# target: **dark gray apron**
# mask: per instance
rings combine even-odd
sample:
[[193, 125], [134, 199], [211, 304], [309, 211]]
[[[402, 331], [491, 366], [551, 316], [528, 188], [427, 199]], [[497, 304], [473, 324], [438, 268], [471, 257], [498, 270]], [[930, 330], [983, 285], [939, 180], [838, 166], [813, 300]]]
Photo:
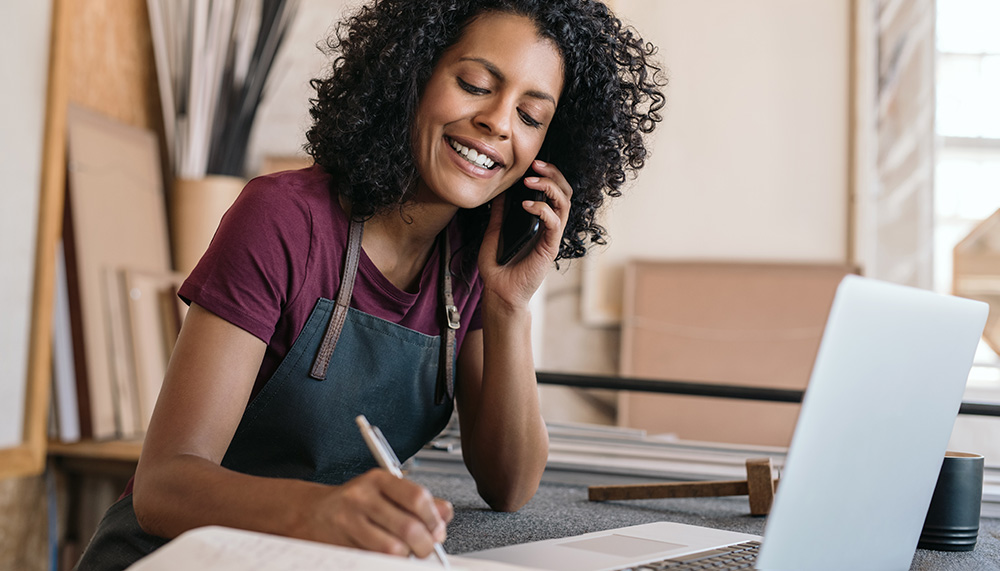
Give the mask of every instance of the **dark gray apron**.
[[[450, 296], [450, 249], [445, 228], [440, 239], [444, 336], [429, 336], [348, 307], [360, 252], [362, 224], [352, 222], [346, 262], [337, 302], [320, 297], [289, 353], [247, 408], [222, 461], [223, 467], [252, 475], [301, 479], [338, 485], [378, 465], [367, 448], [353, 419], [364, 413], [372, 424], [380, 428], [400, 459], [408, 459], [445, 427], [453, 410], [454, 335], [459, 320]], [[166, 543], [166, 539], [146, 534], [137, 524], [130, 494], [109, 508], [77, 566], [78, 571], [122, 569]]]

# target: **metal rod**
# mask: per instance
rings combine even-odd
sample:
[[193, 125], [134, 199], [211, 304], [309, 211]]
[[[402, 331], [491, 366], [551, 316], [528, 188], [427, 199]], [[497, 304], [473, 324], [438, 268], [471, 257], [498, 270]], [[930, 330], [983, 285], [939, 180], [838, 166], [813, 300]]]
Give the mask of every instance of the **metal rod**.
[[[543, 384], [567, 386], [582, 388], [623, 390], [695, 396], [792, 403], [800, 403], [804, 394], [803, 390], [769, 388], [686, 381], [666, 380], [546, 372], [538, 371], [536, 375], [538, 382]], [[1000, 417], [1000, 404], [973, 402], [963, 402], [958, 414]]]
[[1000, 416], [1000, 405], [991, 403], [971, 402], [963, 402], [960, 407], [959, 414], [987, 416]]

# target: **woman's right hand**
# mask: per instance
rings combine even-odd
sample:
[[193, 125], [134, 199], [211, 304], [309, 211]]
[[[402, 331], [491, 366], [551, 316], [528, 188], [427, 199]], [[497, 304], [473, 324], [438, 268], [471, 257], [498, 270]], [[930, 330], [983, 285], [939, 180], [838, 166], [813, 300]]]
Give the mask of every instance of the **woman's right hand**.
[[421, 559], [433, 553], [435, 542], [443, 542], [446, 536], [446, 525], [453, 517], [453, 508], [449, 502], [435, 498], [423, 487], [409, 480], [398, 478], [383, 469], [373, 469], [340, 486], [333, 488], [310, 507], [308, 529], [302, 531], [304, 537], [330, 543], [405, 557], [412, 553]]

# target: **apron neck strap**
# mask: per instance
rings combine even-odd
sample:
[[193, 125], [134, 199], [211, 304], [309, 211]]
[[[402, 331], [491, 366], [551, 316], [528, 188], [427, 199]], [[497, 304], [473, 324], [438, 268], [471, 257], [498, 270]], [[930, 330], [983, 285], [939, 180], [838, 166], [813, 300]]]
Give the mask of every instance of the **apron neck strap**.
[[451, 252], [449, 232], [450, 227], [446, 226], [439, 236], [441, 266], [440, 270], [442, 317], [442, 325], [441, 346], [438, 373], [438, 378], [435, 393], [435, 404], [440, 405], [454, 398], [454, 378], [456, 334], [461, 325], [461, 317], [457, 308], [454, 304], [451, 276]]
[[[451, 251], [448, 227], [444, 228], [437, 239], [440, 249], [440, 289], [442, 310], [441, 343], [438, 378], [435, 390], [435, 404], [439, 405], [454, 398], [454, 372], [456, 333], [461, 324], [460, 314], [454, 303], [450, 268]], [[348, 242], [343, 273], [333, 313], [310, 372], [310, 376], [317, 380], [325, 380], [328, 367], [347, 316], [359, 262], [363, 235], [364, 222], [351, 219]]]
[[333, 313], [310, 372], [310, 377], [320, 381], [325, 380], [328, 367], [348, 313], [349, 306], [352, 295], [360, 254], [364, 223], [352, 219], [349, 228], [349, 236], [344, 268], [336, 302]]

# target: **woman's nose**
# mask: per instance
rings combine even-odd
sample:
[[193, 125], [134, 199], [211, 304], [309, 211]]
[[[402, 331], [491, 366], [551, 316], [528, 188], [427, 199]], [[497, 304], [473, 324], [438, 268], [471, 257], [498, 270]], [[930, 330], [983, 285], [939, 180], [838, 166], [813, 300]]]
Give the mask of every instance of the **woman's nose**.
[[512, 121], [512, 117], [516, 112], [516, 106], [508, 102], [500, 100], [495, 100], [491, 104], [485, 105], [475, 117], [475, 122], [478, 127], [501, 140], [509, 139]]

